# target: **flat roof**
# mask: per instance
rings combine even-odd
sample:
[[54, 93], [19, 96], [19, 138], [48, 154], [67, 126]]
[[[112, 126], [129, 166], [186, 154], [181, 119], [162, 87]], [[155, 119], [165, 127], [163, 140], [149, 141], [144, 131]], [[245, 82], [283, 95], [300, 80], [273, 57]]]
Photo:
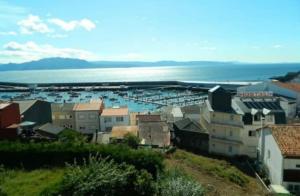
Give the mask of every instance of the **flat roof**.
[[76, 111], [100, 111], [100, 110], [102, 106], [103, 102], [93, 102], [91, 103], [78, 103], [74, 105], [73, 110]]
[[134, 135], [137, 136], [138, 130], [138, 126], [134, 126], [136, 125], [132, 126], [114, 126], [112, 129], [111, 133], [111, 137], [116, 138], [123, 138], [126, 134], [130, 134], [129, 133]]
[[125, 116], [129, 114], [128, 107], [123, 107], [121, 108], [107, 108], [103, 109], [103, 111], [101, 115], [102, 116]]

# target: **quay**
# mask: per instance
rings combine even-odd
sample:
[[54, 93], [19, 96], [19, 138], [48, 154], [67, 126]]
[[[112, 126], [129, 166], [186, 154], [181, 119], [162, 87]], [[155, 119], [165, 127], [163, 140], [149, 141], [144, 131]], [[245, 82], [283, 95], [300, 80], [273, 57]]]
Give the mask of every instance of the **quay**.
[[215, 85], [219, 85], [228, 91], [235, 92], [238, 87], [257, 83], [259, 82], [219, 82], [197, 81], [153, 81], [149, 82], [143, 81], [138, 82], [101, 82], [67, 83], [39, 83], [35, 84], [31, 83], [24, 83], [4, 82], [0, 82], [0, 92], [21, 92], [44, 91], [48, 92], [53, 91], [122, 91], [138, 89], [152, 89], [163, 90], [167, 89], [182, 90], [189, 90], [202, 92], [206, 92]]

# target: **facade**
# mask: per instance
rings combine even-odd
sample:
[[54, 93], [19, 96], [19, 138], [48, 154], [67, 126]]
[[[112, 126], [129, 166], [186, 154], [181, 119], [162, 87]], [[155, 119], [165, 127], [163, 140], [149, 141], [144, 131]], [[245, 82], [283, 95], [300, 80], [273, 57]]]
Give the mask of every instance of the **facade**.
[[[256, 130], [261, 127], [267, 125], [282, 124], [286, 124], [286, 119], [284, 110], [281, 107], [278, 98], [270, 97], [254, 97], [256, 98], [248, 97], [237, 97], [237, 96], [232, 99], [232, 107], [238, 114], [242, 115], [242, 121], [243, 127], [240, 136], [244, 146], [243, 153], [248, 156], [252, 158], [257, 158], [258, 135], [256, 134]], [[263, 113], [265, 110], [265, 114]]]
[[112, 127], [117, 126], [126, 126], [130, 124], [129, 113], [128, 108], [126, 107], [117, 107], [115, 108], [105, 108], [102, 113], [100, 117], [100, 122], [101, 132], [107, 132], [112, 130]]
[[97, 133], [100, 129], [100, 114], [102, 113], [103, 109], [103, 103], [100, 99], [98, 102], [82, 103], [75, 104], [73, 108], [74, 115], [75, 121], [75, 130], [76, 130], [84, 134], [92, 134]]
[[200, 124], [210, 133], [209, 140], [209, 152], [215, 154], [219, 154], [227, 156], [232, 156], [239, 155], [243, 154], [243, 142], [241, 134], [243, 128], [242, 115], [237, 113], [232, 109], [231, 104], [231, 94], [229, 93], [219, 86], [217, 86], [209, 90], [208, 96], [208, 100], [205, 101], [201, 109], [201, 113]]
[[202, 152], [207, 153], [209, 149], [209, 134], [197, 121], [187, 118], [181, 120], [174, 123], [174, 131], [175, 135], [174, 144], [180, 147], [185, 149], [190, 150], [197, 152]]
[[76, 129], [75, 124], [74, 112], [73, 109], [75, 104], [73, 103], [53, 103], [51, 104], [52, 116], [52, 120], [53, 124], [62, 127], [72, 129]]
[[42, 125], [47, 123], [51, 123], [52, 121], [51, 105], [49, 102], [40, 100], [26, 100], [22, 101], [14, 101], [19, 104], [20, 111], [21, 117], [22, 122], [28, 121], [36, 123], [36, 125]]
[[139, 122], [138, 128], [139, 130], [138, 135], [141, 141], [141, 144], [146, 145], [158, 147], [166, 147], [170, 145], [170, 131], [168, 125], [165, 121], [146, 121], [142, 122]]
[[278, 185], [282, 185], [292, 193], [296, 195], [300, 194], [300, 125], [274, 125], [272, 126], [268, 126], [260, 130], [260, 137], [259, 148], [260, 152], [259, 156], [262, 163], [268, 168], [269, 178], [272, 184]]
[[16, 103], [0, 103], [0, 139], [11, 139], [16, 138], [19, 133], [18, 132], [18, 125], [21, 121], [20, 116], [19, 105]]
[[111, 137], [112, 139], [121, 140], [128, 134], [131, 134], [135, 136], [138, 136], [138, 126], [134, 125], [130, 126], [114, 126], [112, 129], [111, 133]]

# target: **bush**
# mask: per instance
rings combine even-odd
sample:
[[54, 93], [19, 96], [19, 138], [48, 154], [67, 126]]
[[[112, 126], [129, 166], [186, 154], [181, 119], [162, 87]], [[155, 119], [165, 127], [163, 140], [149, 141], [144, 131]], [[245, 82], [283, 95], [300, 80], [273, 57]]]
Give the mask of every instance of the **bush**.
[[88, 140], [87, 139], [84, 135], [77, 131], [69, 129], [66, 129], [62, 131], [58, 134], [58, 139], [60, 142], [67, 143], [79, 144], [84, 143]]
[[101, 195], [106, 196], [129, 195], [150, 195], [154, 194], [154, 186], [152, 186], [153, 182], [151, 175], [144, 170], [140, 171], [136, 170], [133, 166], [125, 164], [118, 164], [111, 160], [107, 159], [103, 159], [96, 157], [89, 157], [88, 161], [85, 161], [83, 165], [79, 165], [75, 162], [74, 164], [68, 166], [66, 173], [62, 182], [61, 190], [61, 194], [66, 195]]
[[204, 188], [198, 183], [196, 181], [177, 170], [175, 169], [166, 173], [164, 177], [159, 181], [158, 195], [163, 196], [167, 195], [178, 196], [200, 196], [204, 195]]
[[133, 165], [139, 170], [144, 169], [155, 177], [156, 177], [157, 172], [163, 170], [163, 156], [157, 152], [151, 150], [139, 149], [136, 150], [125, 146], [115, 145], [99, 145], [83, 143], [79, 144], [55, 142], [53, 143], [31, 143], [9, 142], [4, 142], [0, 142], [0, 163], [8, 167], [23, 167], [26, 169], [33, 169], [48, 166], [52, 167], [57, 166], [64, 166], [66, 162], [69, 163], [73, 163], [75, 158], [78, 164], [83, 163], [83, 159], [88, 159], [89, 156], [99, 154], [104, 158], [109, 157], [119, 164], [124, 162], [128, 164]]
[[136, 136], [132, 134], [128, 133], [130, 134], [127, 134], [124, 136], [123, 143], [127, 145], [132, 148], [137, 149], [140, 143], [140, 139]]

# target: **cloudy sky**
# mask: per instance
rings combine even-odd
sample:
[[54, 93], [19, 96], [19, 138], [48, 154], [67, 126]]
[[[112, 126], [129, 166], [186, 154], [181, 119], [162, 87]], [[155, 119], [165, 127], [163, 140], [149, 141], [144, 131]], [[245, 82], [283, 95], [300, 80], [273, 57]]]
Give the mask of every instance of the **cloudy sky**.
[[253, 0], [249, 1], [235, 0], [114, 0], [107, 1], [97, 0], [53, 0], [49, 1], [29, 0], [0, 0], [0, 63], [29, 61], [47, 57], [68, 57], [92, 60], [141, 61], [175, 60], [179, 61], [198, 60], [255, 62], [300, 62], [300, 0]]

